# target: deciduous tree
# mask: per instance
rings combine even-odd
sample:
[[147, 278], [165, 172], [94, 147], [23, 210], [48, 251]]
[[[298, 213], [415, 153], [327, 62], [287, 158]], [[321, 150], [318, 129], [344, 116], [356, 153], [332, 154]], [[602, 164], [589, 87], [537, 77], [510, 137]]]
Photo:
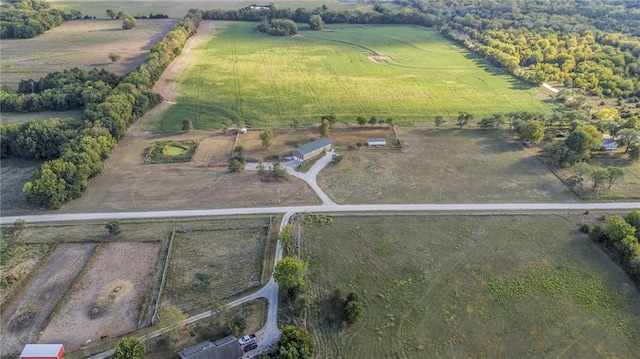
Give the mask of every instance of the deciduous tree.
[[272, 144], [273, 133], [272, 130], [267, 128], [261, 133], [260, 138], [264, 147], [269, 148]]
[[436, 127], [437, 128], [439, 129], [445, 122], [445, 120], [443, 116], [436, 116], [434, 119], [434, 123]]
[[114, 63], [120, 60], [121, 56], [117, 54], [113, 53], [110, 53], [108, 56], [110, 60]]
[[367, 120], [364, 116], [360, 115], [356, 118], [356, 123], [362, 127], [366, 125], [367, 124]]
[[544, 137], [544, 128], [543, 124], [535, 120], [527, 122], [520, 127], [519, 134], [519, 139], [522, 141], [529, 141], [535, 144], [539, 143]]
[[624, 169], [617, 167], [608, 167], [606, 170], [608, 176], [607, 180], [608, 186], [607, 188], [610, 189], [617, 179], [622, 178], [625, 174], [625, 173]]
[[134, 337], [128, 337], [120, 340], [115, 349], [114, 359], [144, 359], [146, 355], [147, 349], [145, 343], [141, 339]]
[[330, 126], [330, 124], [328, 120], [327, 119], [323, 119], [319, 127], [320, 136], [323, 137], [328, 137]]
[[460, 112], [457, 118], [457, 122], [456, 123], [460, 128], [461, 129], [465, 126], [470, 123], [470, 122], [473, 118], [473, 115], [469, 113], [465, 112]]
[[276, 282], [286, 290], [297, 290], [304, 289], [306, 284], [304, 278], [308, 268], [308, 263], [294, 257], [286, 257], [281, 260], [278, 263], [275, 267], [273, 276]]
[[274, 358], [281, 359], [311, 359], [313, 355], [314, 351], [313, 341], [309, 335], [304, 329], [290, 325], [286, 325], [282, 331], [279, 345]]
[[311, 15], [309, 19], [309, 25], [311, 30], [318, 31], [322, 31], [324, 27], [324, 22], [321, 16], [316, 14], [317, 15]]

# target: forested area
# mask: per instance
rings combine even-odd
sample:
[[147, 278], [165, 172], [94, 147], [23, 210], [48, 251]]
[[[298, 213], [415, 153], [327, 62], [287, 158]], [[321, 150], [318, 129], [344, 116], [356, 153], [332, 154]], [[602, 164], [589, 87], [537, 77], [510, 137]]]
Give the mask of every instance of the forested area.
[[75, 99], [77, 105], [84, 108], [83, 116], [84, 124], [79, 129], [64, 121], [35, 121], [23, 124], [6, 124], [0, 127], [2, 142], [0, 148], [3, 157], [10, 157], [50, 159], [34, 172], [32, 181], [25, 183], [23, 190], [30, 202], [55, 209], [67, 201], [80, 196], [84, 191], [90, 178], [100, 173], [106, 160], [118, 141], [124, 136], [127, 125], [161, 102], [162, 97], [152, 91], [152, 87], [169, 63], [180, 54], [188, 38], [196, 32], [202, 17], [199, 11], [194, 10], [189, 12], [165, 37], [152, 48], [146, 60], [131, 73], [122, 78], [101, 70], [83, 71], [75, 69], [58, 73], [53, 73], [37, 81], [22, 81], [16, 95], [5, 88], [2, 95], [14, 98], [47, 98], [47, 92], [67, 87], [72, 90], [68, 98]]
[[580, 1], [574, 0], [508, 1], [456, 0], [400, 0], [399, 3], [419, 10], [424, 13], [436, 16], [445, 23], [440, 27], [442, 33], [458, 41], [504, 69], [521, 78], [537, 84], [549, 81], [580, 89], [589, 95], [628, 98], [637, 103], [640, 97], [640, 2], [620, 0], [607, 1], [601, 0]]
[[71, 10], [68, 14], [61, 10], [50, 8], [50, 4], [43, 0], [24, 0], [16, 2], [4, 3], [0, 4], [0, 38], [32, 38], [48, 30], [61, 24], [66, 20], [77, 19], [81, 18], [82, 14], [76, 10]]

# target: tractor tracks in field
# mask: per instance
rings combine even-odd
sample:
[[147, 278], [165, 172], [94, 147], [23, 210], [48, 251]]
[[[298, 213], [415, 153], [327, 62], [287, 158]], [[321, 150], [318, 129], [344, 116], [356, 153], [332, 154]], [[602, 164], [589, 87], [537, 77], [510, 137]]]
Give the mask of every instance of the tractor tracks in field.
[[234, 27], [232, 27], [231, 34], [231, 45], [232, 55], [233, 69], [234, 77], [233, 75], [234, 84], [235, 100], [234, 105], [232, 109], [236, 112], [238, 116], [242, 118], [245, 117], [242, 106], [243, 102], [241, 88], [240, 83], [238, 63], [238, 58], [236, 46], [236, 31]]
[[323, 107], [319, 100], [319, 97], [309, 79], [297, 58], [292, 52], [288, 45], [284, 47], [292, 62], [296, 68], [298, 70], [307, 90], [312, 96], [316, 112], [321, 114], [323, 111]]
[[283, 114], [283, 106], [281, 102], [278, 94], [277, 87], [272, 70], [271, 61], [270, 63], [269, 58], [265, 53], [264, 47], [260, 41], [256, 40], [256, 43], [258, 47], [265, 66], [264, 66], [267, 79], [268, 79], [272, 94], [273, 102], [275, 103], [277, 115], [282, 116]]

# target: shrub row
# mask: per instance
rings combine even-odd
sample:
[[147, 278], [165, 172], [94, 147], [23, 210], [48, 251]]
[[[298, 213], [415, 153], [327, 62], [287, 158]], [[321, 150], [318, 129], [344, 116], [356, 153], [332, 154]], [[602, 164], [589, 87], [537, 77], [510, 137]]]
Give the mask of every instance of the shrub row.
[[85, 128], [68, 144], [64, 146], [60, 158], [44, 163], [41, 168], [35, 171], [32, 180], [26, 183], [23, 189], [30, 202], [51, 208], [57, 208], [68, 200], [79, 197], [86, 188], [88, 180], [102, 170], [103, 164], [115, 146], [116, 142], [125, 135], [126, 126], [162, 101], [161, 96], [152, 92], [152, 87], [164, 70], [181, 52], [188, 38], [194, 34], [202, 19], [201, 12], [192, 9], [159, 43], [154, 46], [145, 62], [124, 78], [102, 101], [86, 103], [84, 112]]
[[608, 216], [603, 226], [595, 225], [589, 228], [583, 228], [590, 232], [591, 238], [603, 244], [614, 253], [618, 260], [629, 275], [634, 280], [636, 284], [640, 285], [640, 210], [636, 209], [631, 212], [624, 218], [617, 216]]

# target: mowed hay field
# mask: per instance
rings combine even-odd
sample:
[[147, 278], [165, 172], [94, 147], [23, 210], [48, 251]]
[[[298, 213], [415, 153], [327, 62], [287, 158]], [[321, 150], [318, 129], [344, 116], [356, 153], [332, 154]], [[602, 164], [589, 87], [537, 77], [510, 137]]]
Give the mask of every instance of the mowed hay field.
[[337, 204], [373, 203], [452, 203], [511, 202], [533, 202], [537, 201], [560, 202], [576, 200], [575, 196], [533, 155], [520, 144], [512, 140], [506, 131], [494, 131], [445, 129], [439, 130], [427, 127], [397, 128], [403, 146], [402, 151], [370, 148], [354, 149], [337, 148], [338, 153], [345, 157], [340, 165], [330, 165], [319, 173], [318, 182], [321, 187]]
[[[101, 68], [120, 75], [127, 74], [147, 57], [149, 51], [176, 23], [177, 19], [154, 19], [152, 20], [138, 20], [138, 26], [131, 30], [122, 30], [122, 20], [76, 20], [66, 22], [32, 39], [3, 39], [0, 48], [2, 55], [2, 63], [0, 70], [2, 81], [15, 86], [23, 79], [38, 79], [53, 71], [61, 71], [75, 67], [85, 70]], [[112, 53], [122, 56], [118, 62], [112, 63], [108, 56]]]
[[161, 298], [164, 303], [168, 302], [190, 313], [200, 312], [208, 308], [215, 301], [223, 302], [225, 298], [241, 293], [251, 288], [259, 286], [269, 226], [269, 218], [264, 218], [251, 221], [248, 220], [240, 226], [234, 228], [198, 229], [175, 233], [168, 265], [166, 284]]
[[157, 123], [156, 132], [179, 131], [183, 118], [192, 118], [195, 128], [205, 129], [218, 128], [223, 123], [244, 121], [253, 126], [289, 124], [296, 117], [307, 123], [318, 122], [321, 115], [332, 114], [354, 121], [357, 115], [391, 117], [404, 124], [425, 121], [438, 115], [455, 116], [462, 110], [479, 116], [519, 110], [549, 113], [553, 108], [543, 100], [547, 97], [539, 90], [519, 81], [429, 29], [411, 26], [360, 26], [352, 25], [330, 26], [323, 32], [307, 31], [305, 25], [300, 24], [300, 35], [293, 37], [271, 37], [255, 32], [256, 23], [216, 22], [209, 40], [190, 51], [191, 65], [183, 72], [166, 80], [178, 82], [178, 104], [169, 108]]
[[[435, 358], [439, 357], [508, 358], [538, 357], [543, 358], [589, 358], [602, 357], [637, 358], [640, 335], [640, 293], [616, 265], [570, 223], [560, 216], [408, 216], [386, 217], [335, 217], [332, 225], [303, 229], [303, 258], [310, 262], [308, 281], [310, 292], [316, 303], [307, 320], [316, 348], [317, 358]], [[344, 294], [356, 292], [365, 308], [361, 321], [348, 328], [342, 327], [329, 303], [329, 298], [336, 288]]]

